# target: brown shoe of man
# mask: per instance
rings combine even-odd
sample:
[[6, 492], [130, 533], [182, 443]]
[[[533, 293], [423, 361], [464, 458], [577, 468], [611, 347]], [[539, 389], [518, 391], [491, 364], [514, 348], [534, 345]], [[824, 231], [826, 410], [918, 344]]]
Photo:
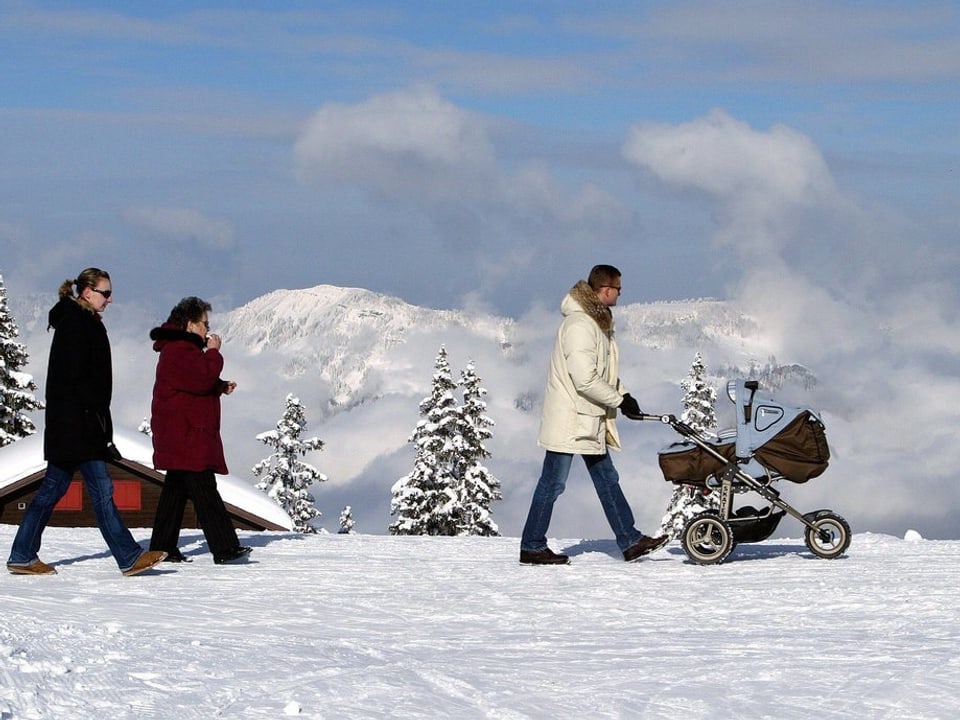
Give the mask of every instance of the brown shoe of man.
[[665, 535], [656, 537], [642, 536], [641, 539], [628, 548], [623, 553], [624, 560], [628, 562], [634, 561], [644, 556], [661, 548], [669, 542], [669, 536]]
[[132, 566], [122, 571], [123, 576], [131, 576], [139, 574], [154, 567], [163, 561], [166, 557], [167, 553], [163, 551], [144, 551], [138, 558]]
[[28, 575], [44, 575], [57, 574], [56, 569], [38, 559], [29, 565], [21, 565], [7, 564], [7, 569], [11, 574]]
[[526, 565], [556, 565], [567, 564], [571, 561], [567, 555], [555, 553], [548, 548], [538, 551], [520, 550], [520, 563]]

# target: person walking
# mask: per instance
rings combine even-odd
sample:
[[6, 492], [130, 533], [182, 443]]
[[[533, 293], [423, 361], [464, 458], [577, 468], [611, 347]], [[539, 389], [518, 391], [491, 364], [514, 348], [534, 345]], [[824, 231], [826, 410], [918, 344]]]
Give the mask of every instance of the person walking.
[[215, 563], [223, 564], [244, 558], [253, 548], [240, 546], [237, 535], [218, 489], [215, 474], [228, 474], [220, 431], [221, 409], [220, 396], [234, 392], [237, 383], [219, 378], [224, 365], [220, 335], [210, 333], [209, 316], [211, 305], [199, 297], [185, 297], [172, 309], [166, 322], [150, 332], [154, 350], [159, 353], [151, 409], [151, 424], [155, 469], [166, 470], [166, 477], [158, 503], [150, 545], [153, 550], [165, 551], [169, 562], [189, 561], [177, 547], [187, 499], [191, 501]]
[[618, 372], [619, 359], [611, 307], [616, 305], [622, 290], [621, 271], [610, 265], [598, 265], [591, 269], [587, 281], [579, 280], [560, 303], [563, 319], [555, 340], [546, 386], [538, 443], [546, 451], [540, 478], [535, 489], [521, 538], [520, 559], [521, 565], [568, 564], [569, 556], [551, 551], [546, 538], [555, 502], [564, 491], [574, 455], [582, 456], [605, 514], [625, 560], [634, 561], [668, 543], [668, 536], [648, 537], [635, 528], [634, 516], [620, 486], [618, 473], [609, 454], [610, 449], [621, 449], [615, 422], [617, 408], [628, 417], [640, 417], [640, 405], [622, 386]]
[[42, 534], [56, 505], [67, 491], [76, 471], [81, 473], [100, 531], [123, 575], [137, 575], [155, 566], [165, 558], [165, 552], [146, 551], [136, 542], [120, 516], [113, 497], [114, 486], [104, 460], [120, 457], [113, 445], [113, 427], [110, 409], [112, 393], [112, 365], [110, 343], [100, 315], [112, 301], [112, 286], [109, 273], [97, 268], [86, 268], [73, 280], [66, 280], [60, 287], [58, 301], [48, 313], [48, 328], [54, 329], [49, 358], [45, 390], [46, 408], [44, 434], [44, 457], [48, 464], [40, 488], [23, 516], [14, 540], [7, 566], [9, 573], [24, 575], [56, 574], [56, 569], [38, 559]]

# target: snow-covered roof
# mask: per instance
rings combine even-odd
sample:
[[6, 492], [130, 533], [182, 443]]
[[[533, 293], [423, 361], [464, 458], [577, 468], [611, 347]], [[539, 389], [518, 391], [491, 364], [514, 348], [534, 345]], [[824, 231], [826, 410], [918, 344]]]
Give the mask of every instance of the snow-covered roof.
[[[260, 517], [288, 530], [292, 529], [292, 521], [285, 511], [265, 494], [246, 481], [234, 475], [217, 475], [217, 485], [224, 502]], [[40, 432], [0, 448], [0, 491], [24, 477], [43, 470], [47, 466], [43, 456], [43, 438]], [[153, 451], [151, 441], [144, 435], [115, 430], [114, 442], [124, 458], [153, 469]]]

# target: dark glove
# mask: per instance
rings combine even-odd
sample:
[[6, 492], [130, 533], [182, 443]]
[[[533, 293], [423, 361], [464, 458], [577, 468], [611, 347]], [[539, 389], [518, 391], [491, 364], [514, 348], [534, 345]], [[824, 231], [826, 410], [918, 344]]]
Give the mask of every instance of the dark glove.
[[619, 407], [623, 415], [634, 420], [642, 419], [642, 412], [637, 401], [628, 393], [623, 395], [623, 399]]
[[111, 440], [106, 444], [106, 458], [112, 461], [117, 462], [123, 459], [122, 455], [118, 449]]

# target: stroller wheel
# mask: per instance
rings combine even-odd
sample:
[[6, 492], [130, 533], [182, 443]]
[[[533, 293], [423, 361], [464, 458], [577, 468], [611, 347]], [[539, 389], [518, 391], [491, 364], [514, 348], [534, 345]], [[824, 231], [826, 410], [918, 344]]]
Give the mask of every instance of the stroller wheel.
[[843, 554], [850, 545], [850, 528], [847, 522], [840, 516], [828, 510], [823, 510], [812, 513], [808, 513], [804, 517], [812, 522], [813, 528], [807, 528], [805, 534], [805, 543], [809, 550], [819, 557], [826, 559], [833, 559]]
[[685, 525], [681, 535], [681, 542], [688, 557], [692, 562], [702, 565], [718, 564], [724, 560], [732, 550], [735, 544], [732, 531], [728, 523], [715, 513], [711, 512], [704, 512], [695, 516]]

